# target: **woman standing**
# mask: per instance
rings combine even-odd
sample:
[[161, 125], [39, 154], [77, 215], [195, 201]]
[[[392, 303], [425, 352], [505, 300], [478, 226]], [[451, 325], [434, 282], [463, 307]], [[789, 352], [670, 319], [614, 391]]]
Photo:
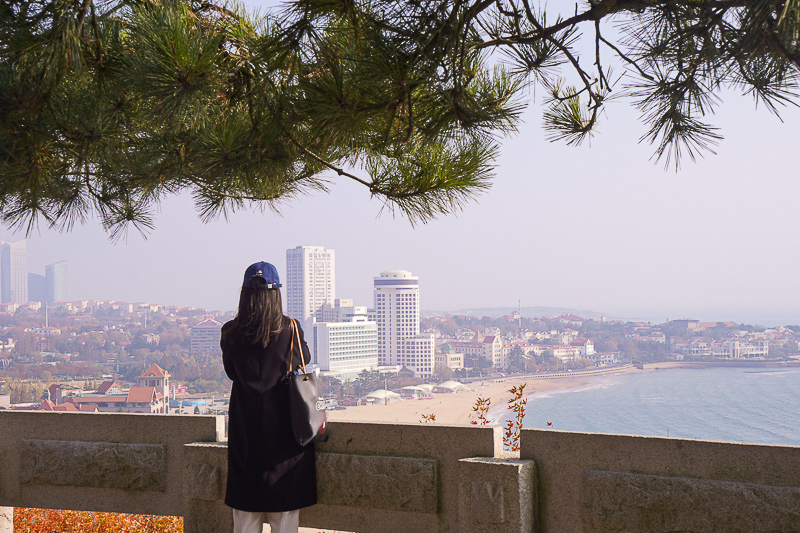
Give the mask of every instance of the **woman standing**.
[[[314, 444], [302, 447], [295, 441], [290, 425], [287, 383], [284, 379], [288, 372], [298, 367], [302, 356], [305, 363], [310, 362], [310, 354], [299, 325], [283, 315], [278, 271], [270, 263], [260, 262], [247, 267], [241, 292], [237, 316], [222, 327], [221, 344], [225, 374], [233, 381], [229, 407], [228, 472], [225, 503], [233, 509], [234, 533], [261, 533], [263, 524], [269, 523], [273, 533], [294, 533], [298, 531], [299, 509], [315, 504], [317, 500]], [[294, 327], [298, 329], [300, 342], [292, 341]], [[293, 353], [289, 351], [290, 343], [294, 344]]]

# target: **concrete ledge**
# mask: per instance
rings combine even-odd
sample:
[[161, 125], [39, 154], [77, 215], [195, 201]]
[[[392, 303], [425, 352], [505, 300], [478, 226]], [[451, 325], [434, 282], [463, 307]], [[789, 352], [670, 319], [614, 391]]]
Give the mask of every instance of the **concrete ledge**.
[[[364, 533], [478, 533], [537, 532], [548, 533], [674, 533], [678, 531], [698, 533], [800, 533], [800, 447], [779, 446], [535, 430], [522, 430], [520, 460], [502, 457], [502, 428], [429, 424], [389, 424], [332, 422], [330, 442], [318, 445], [320, 479], [320, 504], [300, 511], [301, 526]], [[227, 533], [232, 531], [231, 511], [223, 503], [227, 464], [227, 445], [216, 441], [223, 423], [214, 417], [0, 411], [0, 533], [9, 533], [2, 507], [32, 507], [184, 516], [185, 533]]]
[[[607, 533], [615, 531], [686, 532], [734, 531], [722, 526], [703, 529], [701, 521], [690, 527], [661, 528], [656, 526], [662, 519], [665, 526], [674, 514], [694, 515], [692, 509], [703, 509], [702, 505], [718, 505], [718, 512], [735, 514], [733, 507], [742, 505], [770, 513], [775, 501], [792, 502], [800, 485], [800, 447], [762, 445], [682, 439], [524, 429], [521, 436], [521, 457], [536, 461], [539, 507], [540, 530], [544, 532], [569, 533]], [[638, 501], [648, 509], [641, 529], [636, 529], [637, 512], [626, 507]], [[625, 512], [632, 522], [631, 529], [614, 529]], [[745, 531], [800, 532], [800, 519], [790, 529], [740, 530]], [[791, 508], [776, 514], [777, 525], [795, 512]], [[611, 513], [609, 517], [591, 517], [587, 506], [597, 505], [596, 513]], [[695, 504], [682, 496], [683, 489], [700, 498]], [[588, 475], [587, 471], [612, 471], [620, 474]], [[756, 486], [784, 487], [777, 492], [765, 489], [755, 490]], [[718, 489], [729, 496], [716, 499], [713, 495]], [[699, 520], [703, 511], [698, 511], [691, 520]], [[605, 496], [604, 491], [615, 491], [616, 496]], [[638, 482], [645, 483], [644, 489], [635, 488]], [[665, 490], [669, 484], [675, 491]]]
[[0, 505], [26, 507], [187, 516], [184, 494], [184, 445], [188, 442], [214, 442], [224, 427], [223, 417], [203, 416], [173, 416], [141, 414], [2, 411], [0, 417]]
[[[501, 427], [449, 426], [434, 424], [388, 424], [339, 422], [330, 424], [331, 439], [326, 443], [316, 445], [322, 471], [338, 471], [337, 487], [358, 490], [355, 500], [348, 502], [345, 495], [334, 495], [325, 485], [324, 476], [319, 479], [320, 504], [301, 511], [301, 526], [367, 533], [382, 533], [455, 532], [459, 531], [459, 459], [471, 457], [492, 457], [502, 451]], [[385, 487], [373, 497], [348, 479], [351, 475], [356, 479], [368, 480], [374, 488], [385, 482]], [[414, 476], [404, 485], [404, 471]], [[392, 465], [402, 469], [392, 473]], [[424, 491], [417, 495], [413, 494], [417, 490]]]
[[165, 445], [49, 440], [22, 440], [21, 445], [21, 457], [20, 482], [24, 484], [108, 488], [136, 491], [148, 490], [161, 492], [165, 490], [166, 454]]
[[323, 453], [317, 453], [317, 469], [319, 501], [328, 505], [332, 505], [435, 514], [438, 510], [437, 477], [437, 461], [430, 459]]
[[584, 473], [584, 496], [582, 514], [583, 529], [587, 532], [608, 533], [620, 532], [631, 533], [652, 533], [682, 531], [697, 533], [787, 533], [800, 531], [800, 487], [786, 487], [719, 481], [590, 470]]

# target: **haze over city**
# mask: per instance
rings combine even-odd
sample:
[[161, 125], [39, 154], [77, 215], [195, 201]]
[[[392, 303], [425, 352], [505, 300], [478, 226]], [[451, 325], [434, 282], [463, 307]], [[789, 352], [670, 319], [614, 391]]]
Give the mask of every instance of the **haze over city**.
[[[423, 310], [453, 311], [468, 308], [554, 306], [596, 311], [613, 317], [661, 320], [682, 317], [776, 324], [800, 323], [800, 278], [795, 274], [800, 252], [791, 231], [800, 223], [796, 200], [800, 192], [794, 161], [800, 110], [782, 109], [783, 122], [762, 108], [755, 110], [751, 98], [730, 94], [712, 121], [725, 137], [715, 154], [693, 162], [686, 156], [678, 173], [650, 160], [654, 147], [637, 142], [644, 129], [635, 110], [623, 103], [612, 104], [591, 145], [575, 148], [545, 141], [538, 102], [530, 103], [520, 134], [503, 141], [493, 188], [457, 214], [414, 227], [369, 198], [367, 189], [341, 178], [331, 183], [331, 193], [298, 198], [282, 205], [281, 214], [249, 210], [206, 224], [198, 219], [189, 194], [165, 199], [156, 218], [154, 231], [145, 240], [132, 227], [125, 242], [112, 243], [95, 219], [62, 234], [41, 226], [28, 238], [28, 270], [63, 259], [70, 263], [70, 297], [143, 301], [226, 310], [235, 308], [242, 272], [251, 261], [269, 260], [285, 275], [285, 250], [304, 243], [337, 250], [337, 295], [364, 305], [372, 304], [372, 278], [393, 267], [409, 270], [420, 278]], [[25, 236], [7, 229], [3, 239], [11, 241]]]

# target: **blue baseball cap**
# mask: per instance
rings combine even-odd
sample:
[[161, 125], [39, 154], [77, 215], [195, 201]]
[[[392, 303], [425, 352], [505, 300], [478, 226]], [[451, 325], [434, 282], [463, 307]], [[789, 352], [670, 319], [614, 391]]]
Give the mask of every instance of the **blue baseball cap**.
[[[267, 262], [258, 262], [249, 266], [245, 272], [243, 284], [243, 288], [258, 289], [256, 288], [275, 289], [281, 287], [277, 270], [273, 265]], [[266, 285], [252, 283], [253, 278], [262, 278], [266, 283]]]

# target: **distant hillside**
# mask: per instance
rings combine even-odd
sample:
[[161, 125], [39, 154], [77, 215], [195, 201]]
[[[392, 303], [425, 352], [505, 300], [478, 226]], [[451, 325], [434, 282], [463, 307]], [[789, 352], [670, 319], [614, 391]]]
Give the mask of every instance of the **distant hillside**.
[[[599, 319], [605, 315], [610, 319], [613, 318], [603, 313], [594, 311], [560, 307], [534, 306], [530, 307], [523, 307], [520, 311], [522, 316], [526, 318], [537, 318], [546, 315], [553, 317], [570, 313], [584, 318], [593, 319]], [[479, 318], [485, 316], [496, 318], [502, 316], [509, 315], [519, 308], [515, 307], [493, 307], [491, 308], [475, 308], [443, 311], [435, 310], [422, 310], [422, 316], [439, 316], [447, 314], [458, 315], [464, 315]]]

